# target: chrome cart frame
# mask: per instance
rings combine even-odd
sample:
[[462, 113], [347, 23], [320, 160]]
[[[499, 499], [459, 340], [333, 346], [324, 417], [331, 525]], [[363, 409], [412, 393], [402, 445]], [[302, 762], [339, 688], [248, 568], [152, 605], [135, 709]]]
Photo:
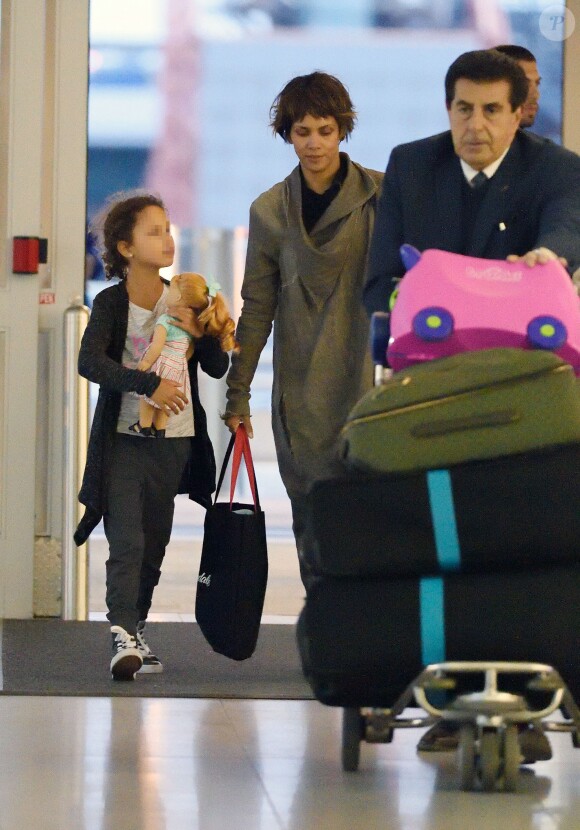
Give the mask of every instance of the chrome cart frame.
[[[426, 727], [441, 719], [457, 725], [459, 732], [459, 743], [457, 752], [458, 770], [462, 789], [471, 790], [477, 787], [487, 791], [498, 789], [511, 792], [516, 789], [521, 758], [518, 740], [518, 725], [539, 723], [545, 732], [570, 732], [574, 747], [580, 748], [580, 710], [558, 672], [547, 664], [519, 662], [449, 662], [428, 665], [410, 685], [390, 709], [364, 708], [344, 708], [343, 713], [342, 744], [342, 764], [345, 771], [358, 770], [361, 743], [390, 743], [395, 729]], [[526, 691], [544, 693], [550, 698], [542, 708], [534, 709], [523, 694], [498, 690], [498, 677], [503, 674], [529, 676], [525, 685]], [[454, 694], [460, 678], [470, 674], [483, 674], [483, 687], [480, 691]], [[425, 717], [403, 718], [404, 710], [414, 702], [426, 712]], [[451, 693], [451, 699], [442, 708], [433, 701], [433, 692]], [[560, 708], [563, 718], [560, 722], [544, 720]]]

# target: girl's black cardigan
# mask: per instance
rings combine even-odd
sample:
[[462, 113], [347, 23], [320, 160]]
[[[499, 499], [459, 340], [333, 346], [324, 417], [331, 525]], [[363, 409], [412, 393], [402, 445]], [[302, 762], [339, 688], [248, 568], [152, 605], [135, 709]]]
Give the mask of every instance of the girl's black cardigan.
[[[130, 391], [151, 396], [161, 381], [157, 375], [123, 367], [121, 361], [127, 333], [129, 302], [125, 282], [120, 282], [98, 293], [95, 298], [90, 319], [82, 339], [78, 361], [79, 374], [100, 385], [87, 452], [87, 459], [79, 499], [86, 509], [73, 537], [77, 545], [83, 544], [103, 516], [108, 478], [109, 460], [121, 405], [122, 393]], [[229, 363], [228, 355], [222, 351], [218, 340], [213, 337], [203, 337], [195, 343], [194, 353], [188, 364], [195, 425], [195, 436], [191, 438], [191, 452], [178, 492], [185, 493], [205, 507], [211, 505], [211, 496], [215, 488], [216, 464], [212, 445], [208, 435], [206, 414], [199, 400], [197, 373], [198, 366], [213, 378], [221, 378], [227, 370]]]

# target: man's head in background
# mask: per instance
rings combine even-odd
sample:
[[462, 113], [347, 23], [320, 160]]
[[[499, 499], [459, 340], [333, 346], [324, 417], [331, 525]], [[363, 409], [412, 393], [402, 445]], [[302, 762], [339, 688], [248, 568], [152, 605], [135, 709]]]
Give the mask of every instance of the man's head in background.
[[525, 128], [533, 126], [539, 108], [540, 88], [541, 77], [539, 74], [535, 56], [527, 48], [517, 45], [511, 45], [507, 44], [494, 47], [496, 51], [498, 51], [510, 57], [518, 63], [524, 71], [529, 83], [528, 95], [523, 107], [522, 117], [520, 126]]

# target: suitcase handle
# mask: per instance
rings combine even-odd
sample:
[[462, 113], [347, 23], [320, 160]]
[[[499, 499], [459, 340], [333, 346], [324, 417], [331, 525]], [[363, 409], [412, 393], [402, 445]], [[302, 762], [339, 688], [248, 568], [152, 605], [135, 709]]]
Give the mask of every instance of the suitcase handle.
[[504, 410], [448, 420], [440, 420], [417, 425], [410, 430], [412, 437], [421, 438], [430, 438], [445, 435], [450, 433], [490, 427], [505, 426], [520, 420], [522, 415], [514, 410]]

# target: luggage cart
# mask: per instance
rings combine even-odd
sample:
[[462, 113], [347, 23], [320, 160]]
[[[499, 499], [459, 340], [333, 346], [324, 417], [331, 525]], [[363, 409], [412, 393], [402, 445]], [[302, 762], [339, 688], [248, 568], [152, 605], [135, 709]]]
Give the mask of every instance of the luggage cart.
[[[342, 734], [342, 767], [347, 772], [358, 770], [361, 743], [388, 743], [392, 741], [395, 729], [430, 726], [440, 719], [456, 724], [459, 732], [457, 763], [461, 788], [468, 791], [479, 788], [485, 791], [502, 790], [508, 792], [516, 790], [520, 765], [522, 760], [518, 740], [518, 727], [523, 724], [539, 724], [545, 732], [569, 732], [575, 749], [580, 747], [580, 710], [559, 674], [553, 667], [544, 664], [519, 662], [467, 662], [459, 661], [428, 665], [399, 698], [391, 709], [361, 708], [348, 707], [343, 709]], [[498, 676], [520, 674], [528, 678], [525, 687], [528, 691], [545, 693], [548, 699], [542, 708], [533, 708], [524, 694], [498, 690]], [[458, 690], [461, 678], [469, 674], [482, 674], [484, 687], [479, 691], [462, 692]], [[404, 711], [414, 701], [426, 712], [425, 717], [405, 718]], [[442, 707], [433, 702], [433, 693], [445, 692], [448, 702]], [[551, 721], [544, 720], [560, 708], [563, 720]]]
[[[342, 767], [347, 773], [358, 770], [362, 743], [391, 743], [395, 729], [428, 727], [441, 720], [454, 724], [458, 730], [457, 766], [460, 786], [465, 791], [480, 789], [487, 791], [502, 790], [509, 793], [516, 789], [522, 757], [518, 740], [519, 728], [523, 725], [539, 725], [544, 732], [569, 732], [574, 748], [580, 748], [580, 710], [559, 672], [550, 664], [533, 662], [477, 661], [446, 661], [427, 665], [389, 708], [344, 706], [342, 714]], [[375, 368], [374, 383], [377, 387], [393, 375], [386, 362], [386, 354], [389, 335], [389, 314], [376, 313], [371, 322], [371, 350]], [[517, 690], [500, 690], [498, 680], [506, 675], [522, 675]], [[472, 691], [473, 683], [461, 683], [470, 675], [481, 675], [482, 685], [478, 691]], [[405, 710], [414, 705], [420, 707], [425, 713], [418, 717], [405, 717]], [[562, 720], [546, 720], [558, 710], [562, 713]]]

